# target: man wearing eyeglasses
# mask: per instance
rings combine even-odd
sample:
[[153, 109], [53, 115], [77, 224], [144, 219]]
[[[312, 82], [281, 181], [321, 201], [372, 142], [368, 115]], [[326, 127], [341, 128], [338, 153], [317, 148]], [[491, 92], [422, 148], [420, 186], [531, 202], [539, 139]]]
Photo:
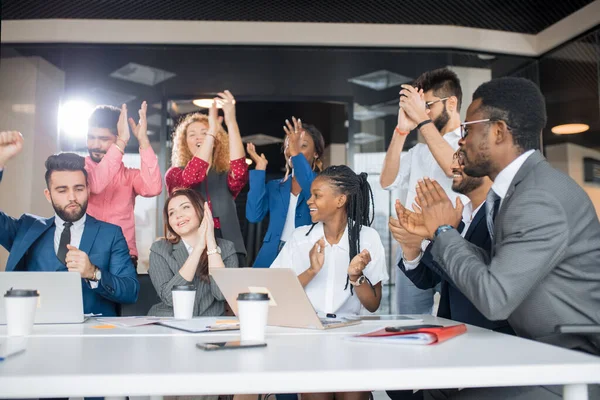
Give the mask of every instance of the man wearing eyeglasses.
[[[462, 91], [458, 77], [453, 71], [445, 68], [423, 73], [412, 85], [401, 85], [398, 122], [386, 155], [380, 178], [381, 187], [390, 191], [399, 189], [399, 200], [411, 210], [416, 196], [415, 188], [418, 180], [427, 177], [432, 177], [440, 182], [448, 194], [453, 199], [458, 195], [451, 190], [452, 182], [451, 162], [460, 138], [460, 108], [462, 100]], [[401, 314], [424, 314], [431, 313], [433, 308], [435, 289], [418, 289], [402, 272], [396, 275], [397, 312]], [[401, 158], [407, 136], [413, 130], [419, 131], [427, 143], [419, 143], [413, 147]], [[398, 246], [395, 266], [401, 261], [402, 251]], [[467, 197], [463, 197], [465, 202], [469, 201]]]
[[[486, 198], [486, 221], [492, 241], [491, 254], [469, 245], [456, 230], [462, 214], [462, 203], [453, 204], [435, 180], [425, 179], [419, 183], [417, 191], [423, 214], [417, 214], [400, 207], [399, 222], [407, 231], [433, 239], [432, 253], [435, 261], [484, 316], [491, 320], [508, 319], [511, 326], [519, 336], [593, 354], [600, 355], [600, 333], [566, 334], [556, 330], [559, 325], [600, 325], [600, 223], [590, 197], [574, 180], [550, 166], [539, 151], [541, 133], [546, 124], [546, 114], [544, 98], [535, 84], [523, 78], [500, 78], [481, 85], [475, 92], [464, 123], [460, 149], [466, 174], [477, 177], [488, 176], [494, 182]], [[548, 399], [561, 398], [561, 387], [529, 388], [463, 390], [458, 398], [491, 398]], [[600, 395], [600, 388], [590, 385], [590, 399]]]

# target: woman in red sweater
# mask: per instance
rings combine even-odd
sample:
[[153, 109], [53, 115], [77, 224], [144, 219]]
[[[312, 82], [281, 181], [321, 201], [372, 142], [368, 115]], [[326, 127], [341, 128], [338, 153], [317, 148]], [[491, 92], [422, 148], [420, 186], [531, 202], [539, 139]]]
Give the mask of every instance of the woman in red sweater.
[[[232, 94], [227, 90], [218, 95], [209, 111], [209, 115], [194, 113], [186, 116], [177, 127], [173, 139], [172, 166], [167, 172], [165, 178], [169, 195], [175, 188], [192, 188], [201, 193], [208, 203], [214, 216], [215, 235], [234, 243], [240, 267], [246, 266], [246, 252], [234, 200], [248, 181], [248, 167], [245, 161], [245, 153], [235, 114], [235, 100]], [[222, 128], [222, 121], [217, 112], [217, 102], [222, 106], [228, 133]]]

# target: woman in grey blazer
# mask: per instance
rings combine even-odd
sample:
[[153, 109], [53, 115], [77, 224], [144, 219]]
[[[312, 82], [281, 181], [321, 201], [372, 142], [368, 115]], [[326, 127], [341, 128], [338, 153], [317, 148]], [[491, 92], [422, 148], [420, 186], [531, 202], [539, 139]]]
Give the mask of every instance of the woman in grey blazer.
[[173, 316], [172, 287], [178, 285], [192, 284], [197, 288], [193, 316], [216, 316], [223, 315], [225, 308], [225, 299], [213, 278], [209, 274], [209, 268], [238, 267], [238, 260], [233, 243], [223, 239], [215, 239], [213, 219], [210, 209], [203, 200], [198, 192], [190, 189], [178, 189], [173, 191], [165, 203], [163, 212], [164, 216], [166, 237], [155, 242], [150, 248], [150, 257], [149, 276], [162, 302], [153, 306], [147, 315], [156, 316]]

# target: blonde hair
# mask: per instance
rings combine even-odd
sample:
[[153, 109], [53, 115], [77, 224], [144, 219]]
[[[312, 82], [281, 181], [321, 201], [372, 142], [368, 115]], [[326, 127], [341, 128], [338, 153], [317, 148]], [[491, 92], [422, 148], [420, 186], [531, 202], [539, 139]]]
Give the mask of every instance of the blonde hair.
[[[194, 156], [189, 149], [186, 141], [187, 137], [187, 130], [190, 125], [197, 122], [205, 124], [208, 128], [209, 123], [207, 115], [200, 113], [194, 113], [186, 116], [180, 121], [173, 136], [173, 146], [171, 162], [172, 166], [181, 167], [185, 167]], [[219, 129], [216, 135], [213, 151], [211, 165], [218, 174], [229, 171], [229, 140], [228, 135], [221, 125]]]

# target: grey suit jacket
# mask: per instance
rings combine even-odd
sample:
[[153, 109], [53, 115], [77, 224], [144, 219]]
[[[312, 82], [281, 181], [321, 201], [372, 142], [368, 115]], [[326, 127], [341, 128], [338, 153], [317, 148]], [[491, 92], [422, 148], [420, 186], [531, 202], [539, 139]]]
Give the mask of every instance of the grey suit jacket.
[[[212, 276], [209, 282], [201, 280], [197, 275], [192, 282], [186, 281], [179, 273], [179, 269], [183, 266], [189, 255], [183, 240], [173, 245], [165, 239], [160, 239], [151, 246], [148, 272], [152, 282], [162, 302], [153, 306], [147, 314], [153, 316], [174, 316], [171, 290], [173, 286], [193, 283], [197, 287], [193, 316], [218, 316], [223, 314], [225, 309], [225, 299]], [[232, 268], [238, 268], [238, 261], [233, 242], [217, 238], [217, 244], [221, 250], [221, 254], [225, 267]]]
[[600, 355], [600, 335], [582, 336], [555, 334], [555, 326], [561, 324], [600, 324], [600, 224], [594, 207], [588, 196], [578, 184], [569, 177], [550, 166], [537, 150], [522, 165], [511, 184], [495, 219], [494, 240], [492, 256], [466, 241], [454, 230], [445, 232], [436, 239], [432, 249], [433, 256], [460, 289], [486, 318], [493, 320], [507, 319], [519, 336], [547, 342], [569, 348], [576, 348]]

